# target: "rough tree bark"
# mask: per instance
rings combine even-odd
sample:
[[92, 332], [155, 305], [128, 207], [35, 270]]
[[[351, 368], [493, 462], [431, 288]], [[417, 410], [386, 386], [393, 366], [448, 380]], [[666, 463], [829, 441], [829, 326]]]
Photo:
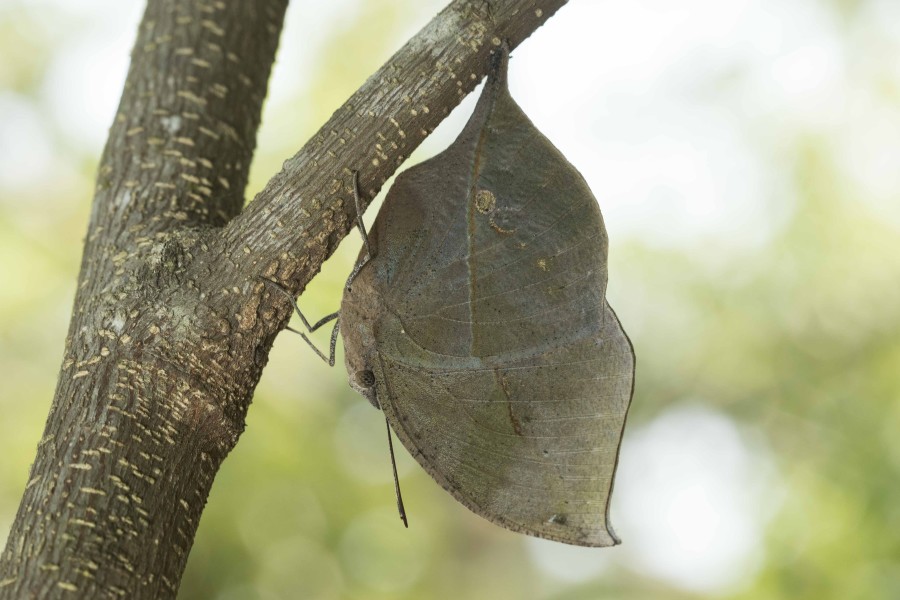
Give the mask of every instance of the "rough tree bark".
[[514, 48], [568, 0], [454, 0], [359, 89], [243, 210], [244, 188], [287, 0], [149, 0], [141, 23], [123, 96], [101, 160], [62, 369], [46, 426], [0, 565], [0, 598], [174, 598], [215, 473], [244, 428], [245, 415], [273, 341], [291, 315], [287, 301], [262, 285], [260, 275], [272, 278], [299, 294], [349, 229], [355, 217], [350, 174], [357, 170], [365, 204], [427, 135], [485, 75], [491, 51], [505, 40]]

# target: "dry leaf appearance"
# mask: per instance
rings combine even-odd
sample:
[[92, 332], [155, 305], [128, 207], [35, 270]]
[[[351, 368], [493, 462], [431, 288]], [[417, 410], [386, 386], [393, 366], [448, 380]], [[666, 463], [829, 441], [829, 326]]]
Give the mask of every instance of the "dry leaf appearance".
[[397, 177], [369, 236], [373, 256], [345, 292], [340, 318], [351, 385], [382, 409], [399, 439], [435, 480], [468, 508], [505, 528], [584, 547], [618, 544], [607, 515], [623, 426], [633, 390], [634, 360], [632, 346], [605, 298], [607, 275], [607, 237], [597, 202], [581, 176], [527, 118], [508, 93], [506, 82], [506, 52], [498, 50], [497, 64], [473, 114], [459, 138], [443, 153]]

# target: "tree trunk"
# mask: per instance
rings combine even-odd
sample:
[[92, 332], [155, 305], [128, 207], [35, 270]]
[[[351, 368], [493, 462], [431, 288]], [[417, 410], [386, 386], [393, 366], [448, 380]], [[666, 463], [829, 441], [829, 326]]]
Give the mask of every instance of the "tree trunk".
[[215, 473], [242, 433], [248, 407], [274, 338], [290, 319], [290, 304], [262, 284], [260, 276], [270, 277], [299, 294], [346, 233], [355, 218], [350, 175], [357, 170], [366, 204], [415, 148], [481, 79], [489, 66], [489, 54], [504, 41], [514, 48], [568, 0], [455, 0], [364, 84], [243, 210], [245, 187], [263, 100], [288, 0], [210, 0], [204, 1], [150, 0], [141, 23], [122, 99], [101, 160], [63, 364], [46, 427], [0, 565], [0, 598], [174, 598]]

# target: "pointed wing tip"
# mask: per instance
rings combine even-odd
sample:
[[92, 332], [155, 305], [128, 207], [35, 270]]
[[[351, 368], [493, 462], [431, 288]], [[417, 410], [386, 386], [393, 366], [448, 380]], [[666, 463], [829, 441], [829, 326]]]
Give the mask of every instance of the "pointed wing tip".
[[571, 532], [576, 535], [566, 535], [565, 532], [558, 532], [538, 531], [530, 528], [514, 529], [505, 525], [501, 524], [501, 526], [535, 537], [575, 546], [594, 548], [607, 548], [617, 546], [621, 544], [621, 540], [612, 532], [608, 528], [586, 535], [580, 532]]

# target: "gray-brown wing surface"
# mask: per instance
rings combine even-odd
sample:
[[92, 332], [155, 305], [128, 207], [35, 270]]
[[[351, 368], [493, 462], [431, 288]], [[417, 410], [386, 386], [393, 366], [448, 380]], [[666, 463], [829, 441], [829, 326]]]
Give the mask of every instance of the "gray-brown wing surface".
[[[368, 397], [374, 395], [401, 441], [435, 480], [473, 511], [507, 528], [572, 544], [602, 546], [618, 543], [608, 521], [608, 508], [622, 430], [632, 390], [634, 357], [631, 345], [605, 298], [607, 238], [597, 203], [581, 176], [532, 124], [509, 96], [503, 76], [492, 77], [463, 133], [446, 152], [398, 176], [370, 233], [377, 254], [345, 294], [342, 322], [351, 382]], [[370, 370], [374, 374], [375, 390], [359, 386]]]
[[376, 280], [387, 303], [401, 318], [408, 334], [423, 348], [453, 356], [496, 356], [538, 352], [597, 332], [600, 325], [606, 284], [607, 237], [597, 203], [582, 177], [531, 123], [514, 102], [501, 82], [492, 82], [496, 89], [486, 91], [469, 124], [456, 142], [444, 153], [399, 175], [372, 230], [379, 251]]
[[472, 511], [511, 530], [577, 545], [606, 546], [618, 543], [607, 516], [623, 424], [632, 393], [634, 360], [631, 347], [613, 311], [606, 306], [603, 328], [594, 336], [518, 361], [495, 366], [479, 359], [448, 359], [417, 346], [410, 337], [400, 334], [400, 321], [386, 317], [380, 325], [392, 332], [380, 349], [374, 368], [381, 405], [399, 439], [435, 480]]

